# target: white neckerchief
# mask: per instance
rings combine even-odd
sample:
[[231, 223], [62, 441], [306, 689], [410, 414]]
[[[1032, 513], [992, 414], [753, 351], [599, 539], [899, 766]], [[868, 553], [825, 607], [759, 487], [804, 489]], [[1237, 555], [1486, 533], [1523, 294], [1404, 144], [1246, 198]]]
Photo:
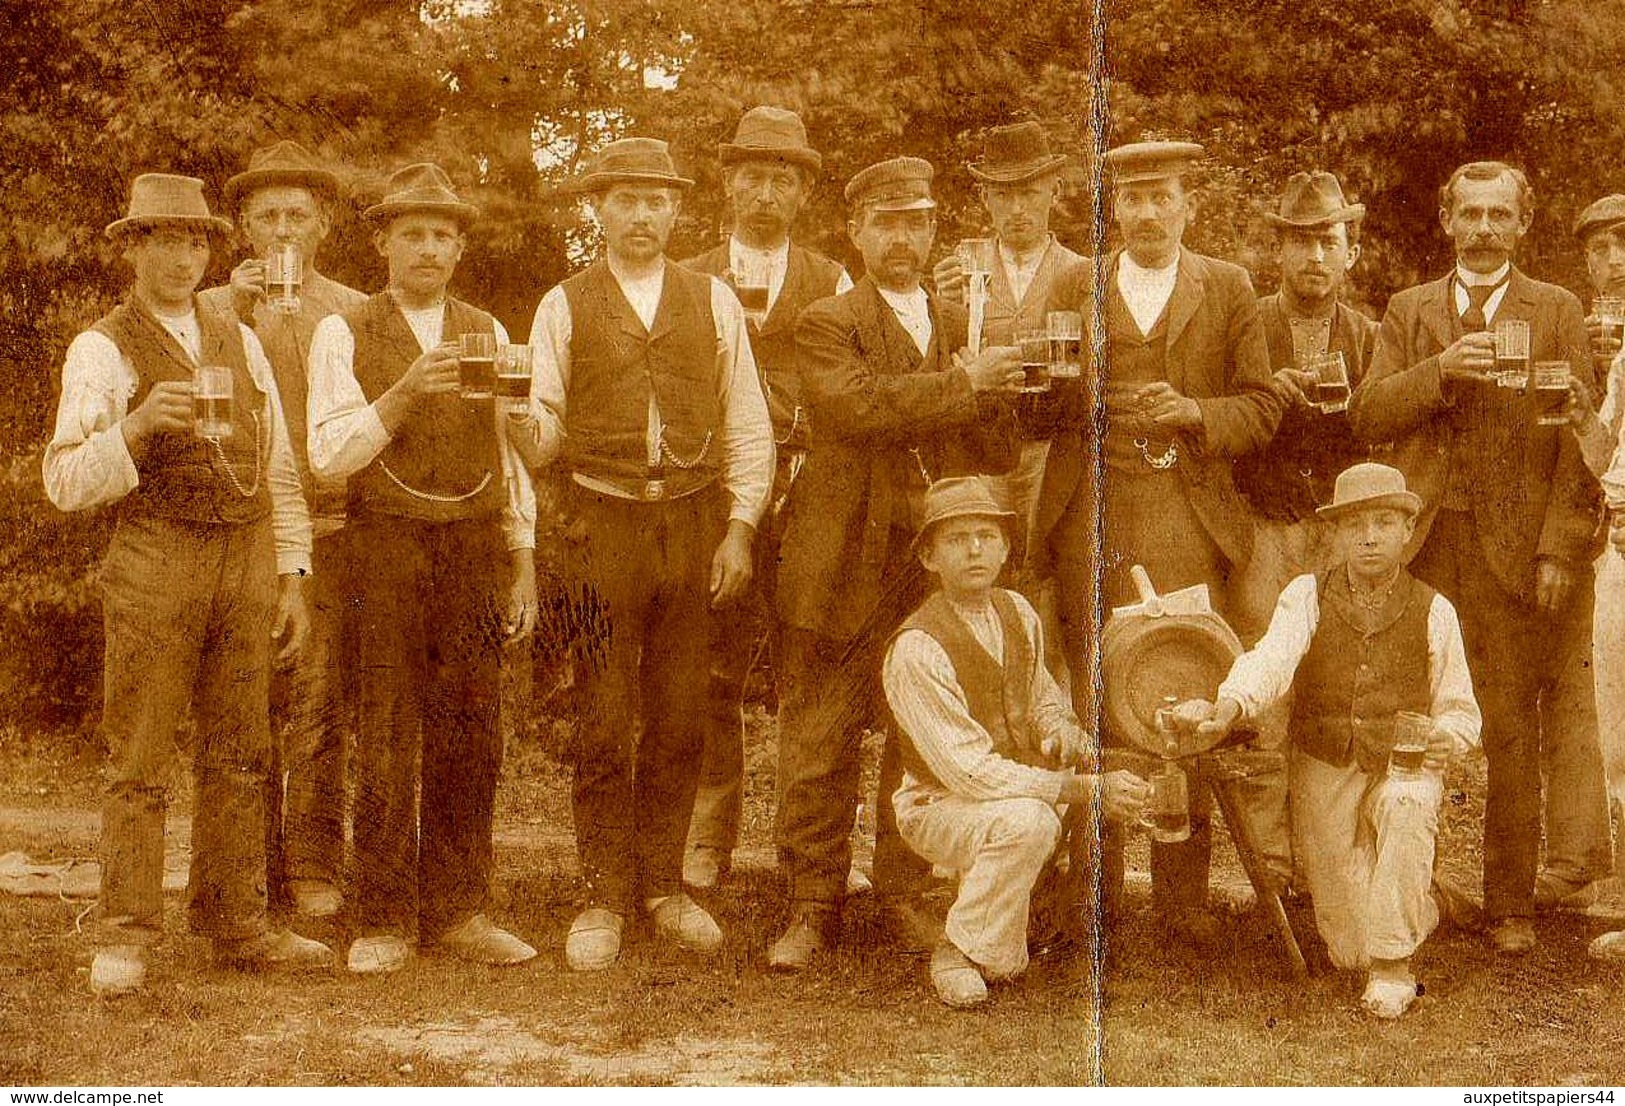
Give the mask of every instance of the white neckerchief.
[[[1470, 306], [1470, 299], [1466, 290], [1468, 285], [1479, 286], [1494, 285], [1507, 279], [1510, 271], [1510, 260], [1491, 274], [1472, 273], [1458, 265], [1455, 274], [1455, 286], [1454, 297], [1457, 316], [1464, 314]], [[1484, 305], [1483, 312], [1487, 325], [1491, 323], [1509, 285], [1508, 280], [1489, 296]]]
[[1164, 267], [1155, 269], [1139, 266], [1126, 250], [1118, 256], [1117, 287], [1131, 315], [1142, 334], [1149, 334], [1162, 314], [1173, 292], [1177, 280], [1179, 256], [1176, 251], [1174, 260]]
[[201, 328], [195, 309], [176, 317], [151, 312], [164, 328], [181, 346], [196, 364], [202, 364], [202, 354]]
[[1008, 282], [1016, 302], [1020, 303], [1025, 297], [1049, 248], [1053, 235], [1027, 253], [1018, 255], [1000, 240], [999, 255]]
[[880, 295], [890, 306], [900, 322], [911, 337], [922, 355], [926, 352], [932, 338], [932, 326], [927, 295], [923, 288], [917, 287], [908, 293], [900, 293], [876, 285]]
[[730, 268], [737, 272], [743, 259], [754, 259], [757, 263], [766, 265], [768, 274], [768, 303], [767, 312], [771, 311], [780, 293], [787, 273], [790, 245], [788, 238], [777, 246], [764, 250], [747, 245], [731, 234], [729, 241], [729, 254]]

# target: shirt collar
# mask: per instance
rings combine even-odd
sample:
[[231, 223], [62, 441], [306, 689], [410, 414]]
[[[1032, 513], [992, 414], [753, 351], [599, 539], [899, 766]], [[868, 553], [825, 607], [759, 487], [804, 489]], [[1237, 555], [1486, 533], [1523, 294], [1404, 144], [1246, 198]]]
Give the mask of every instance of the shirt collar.
[[1501, 283], [1508, 278], [1510, 271], [1510, 260], [1491, 274], [1482, 274], [1470, 272], [1458, 264], [1456, 268], [1456, 279], [1463, 287], [1476, 286], [1493, 286]]

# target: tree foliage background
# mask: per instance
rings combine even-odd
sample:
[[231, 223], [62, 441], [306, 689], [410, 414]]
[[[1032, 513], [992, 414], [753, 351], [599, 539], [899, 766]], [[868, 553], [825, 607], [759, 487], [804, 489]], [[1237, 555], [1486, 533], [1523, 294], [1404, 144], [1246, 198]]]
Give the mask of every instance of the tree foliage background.
[[[1076, 160], [1055, 229], [1075, 249], [1096, 246], [1095, 146], [1150, 137], [1197, 139], [1210, 151], [1191, 245], [1246, 263], [1262, 290], [1276, 282], [1262, 212], [1295, 170], [1330, 167], [1369, 211], [1355, 297], [1377, 312], [1391, 292], [1449, 264], [1436, 219], [1437, 187], [1453, 165], [1477, 157], [1508, 157], [1530, 171], [1540, 208], [1522, 261], [1533, 273], [1582, 289], [1578, 252], [1566, 232], [1575, 212], [1596, 195], [1625, 188], [1616, 160], [1625, 125], [1625, 0], [1375, 0], [1342, 6], [1228, 0], [121, 0], [0, 0], [0, 107], [0, 489], [0, 720], [76, 725], [85, 718], [99, 684], [99, 615], [91, 572], [108, 520], [60, 516], [39, 490], [38, 451], [49, 434], [56, 376], [67, 341], [117, 299], [127, 276], [101, 228], [122, 213], [131, 176], [154, 169], [202, 176], [213, 198], [257, 146], [292, 137], [334, 162], [350, 193], [324, 255], [324, 270], [364, 290], [379, 287], [384, 273], [358, 215], [393, 168], [414, 160], [437, 160], [484, 210], [457, 278], [457, 294], [488, 307], [521, 335], [541, 294], [592, 253], [592, 230], [558, 189], [602, 141], [636, 132], [666, 138], [696, 186], [685, 203], [673, 251], [682, 256], [714, 243], [727, 225], [715, 154], [746, 107], [769, 102], [801, 111], [826, 170], [798, 234], [859, 270], [845, 235], [841, 185], [865, 163], [905, 152], [938, 166], [939, 250], [984, 223], [964, 165], [984, 127], [1030, 115]], [[1103, 40], [1106, 80], [1091, 84], [1091, 58]], [[236, 254], [219, 252], [209, 282], [222, 281]]]

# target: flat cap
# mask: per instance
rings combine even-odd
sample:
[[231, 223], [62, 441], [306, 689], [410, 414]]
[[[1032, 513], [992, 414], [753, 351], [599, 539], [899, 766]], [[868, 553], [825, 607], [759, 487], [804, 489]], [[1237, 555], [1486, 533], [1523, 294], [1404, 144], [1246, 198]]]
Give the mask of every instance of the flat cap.
[[1583, 241], [1590, 233], [1625, 221], [1625, 195], [1610, 194], [1595, 201], [1586, 207], [1579, 215], [1574, 225], [1573, 231], [1576, 237]]
[[1154, 141], [1126, 144], [1107, 151], [1104, 159], [1114, 184], [1179, 177], [1189, 170], [1194, 162], [1206, 153], [1202, 145], [1186, 142]]
[[843, 195], [852, 209], [870, 208], [887, 211], [929, 210], [937, 207], [930, 190], [935, 170], [929, 161], [915, 157], [898, 157], [870, 165], [853, 176], [846, 185]]

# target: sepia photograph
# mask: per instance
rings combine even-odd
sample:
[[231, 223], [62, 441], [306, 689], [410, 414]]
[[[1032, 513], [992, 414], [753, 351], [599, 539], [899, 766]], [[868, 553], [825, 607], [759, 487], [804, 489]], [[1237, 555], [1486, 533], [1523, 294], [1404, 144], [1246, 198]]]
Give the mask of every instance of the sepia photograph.
[[1360, 0], [1337, 6], [1191, 0], [0, 0], [0, 599], [0, 1084], [12, 1088], [998, 1087], [1541, 1087], [1610, 1103], [1625, 1060], [1625, 596], [1625, 0]]

